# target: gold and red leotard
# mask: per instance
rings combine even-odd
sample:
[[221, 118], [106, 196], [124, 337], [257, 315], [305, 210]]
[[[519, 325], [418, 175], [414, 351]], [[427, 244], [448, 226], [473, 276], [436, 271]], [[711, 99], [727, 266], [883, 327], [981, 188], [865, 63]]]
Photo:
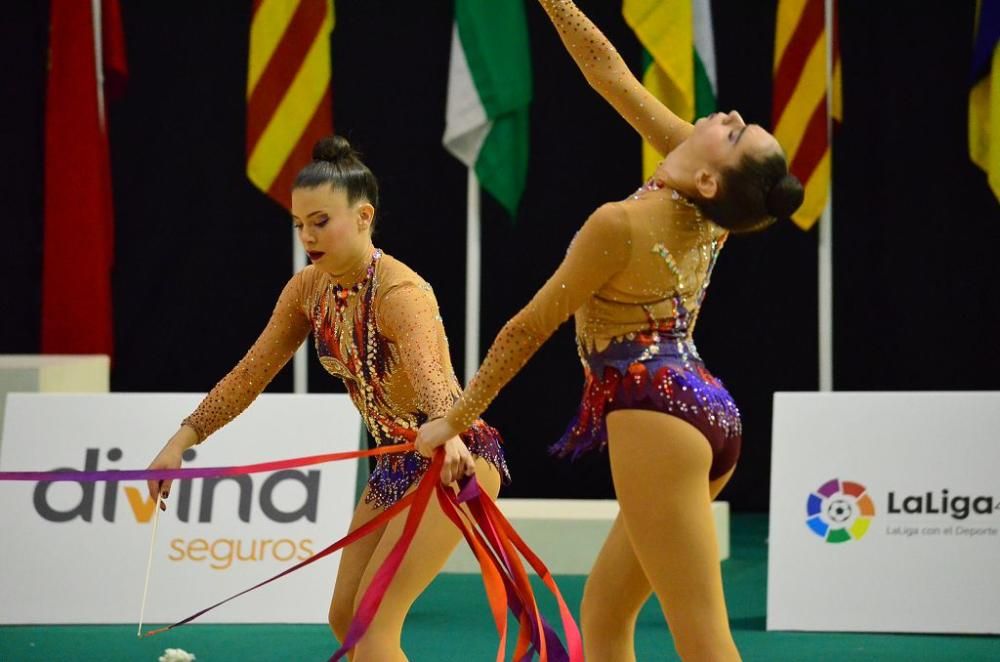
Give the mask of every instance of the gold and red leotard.
[[[293, 276], [282, 292], [267, 327], [238, 365], [216, 385], [184, 423], [195, 429], [201, 441], [241, 413], [285, 364], [312, 330], [319, 361], [330, 374], [341, 378], [377, 445], [403, 443], [402, 431], [415, 431], [422, 423], [445, 414], [461, 392], [449, 356], [448, 345], [432, 288], [403, 262], [376, 250], [362, 279], [346, 288], [312, 265]], [[413, 451], [379, 456], [369, 479], [366, 501], [382, 507], [394, 504], [426, 469], [430, 461]], [[462, 436], [473, 455], [482, 457], [509, 479], [498, 432], [479, 419], [466, 426]]]
[[712, 479], [725, 473], [734, 465], [740, 449], [741, 425], [738, 409], [723, 385], [708, 372], [694, 345], [693, 332], [714, 264], [726, 238], [726, 232], [700, 215], [694, 206], [654, 179], [626, 200], [602, 206], [587, 221], [572, 242], [563, 263], [530, 302], [502, 328], [474, 380], [446, 418], [460, 430], [471, 423], [554, 330], [571, 315], [575, 315], [577, 347], [585, 373], [584, 397], [576, 418], [553, 450], [561, 455], [577, 455], [607, 444], [606, 414], [617, 409], [649, 409], [674, 415], [691, 423], [705, 435], [713, 449]]

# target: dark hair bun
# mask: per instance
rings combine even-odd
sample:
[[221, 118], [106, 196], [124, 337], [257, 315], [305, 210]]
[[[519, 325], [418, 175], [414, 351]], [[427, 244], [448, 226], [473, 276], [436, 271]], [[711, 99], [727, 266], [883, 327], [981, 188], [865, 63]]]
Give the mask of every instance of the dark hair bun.
[[785, 174], [770, 190], [766, 199], [766, 210], [771, 216], [781, 219], [790, 217], [802, 204], [804, 197], [804, 189], [799, 179], [792, 174]]
[[353, 159], [359, 156], [352, 147], [347, 139], [341, 136], [335, 135], [331, 135], [318, 140], [313, 148], [312, 157], [314, 161], [323, 161], [335, 163], [348, 159]]

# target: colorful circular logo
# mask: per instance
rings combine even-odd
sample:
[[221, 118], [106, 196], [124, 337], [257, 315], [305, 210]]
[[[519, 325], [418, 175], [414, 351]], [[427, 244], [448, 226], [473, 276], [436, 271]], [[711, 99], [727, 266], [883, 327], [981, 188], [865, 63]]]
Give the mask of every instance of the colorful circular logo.
[[810, 494], [807, 500], [807, 526], [817, 535], [829, 543], [840, 543], [862, 538], [866, 533], [875, 514], [874, 504], [863, 485], [855, 482], [832, 479]]

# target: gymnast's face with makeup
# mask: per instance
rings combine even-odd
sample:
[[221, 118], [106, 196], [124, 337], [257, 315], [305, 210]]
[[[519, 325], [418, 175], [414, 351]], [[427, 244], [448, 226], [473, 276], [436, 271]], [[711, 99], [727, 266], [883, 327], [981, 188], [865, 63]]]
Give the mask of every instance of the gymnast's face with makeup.
[[697, 120], [694, 125], [694, 130], [684, 143], [692, 158], [712, 170], [719, 171], [730, 168], [737, 168], [744, 156], [759, 160], [776, 153], [781, 153], [781, 149], [773, 135], [758, 125], [754, 124], [747, 125], [738, 111], [731, 111], [727, 113], [716, 112]]
[[371, 231], [375, 213], [374, 206], [362, 197], [351, 204], [345, 189], [327, 184], [309, 188], [301, 187], [292, 190], [292, 220], [300, 241], [311, 261], [317, 268], [335, 275], [341, 274], [354, 265], [359, 255], [364, 253], [371, 241]]

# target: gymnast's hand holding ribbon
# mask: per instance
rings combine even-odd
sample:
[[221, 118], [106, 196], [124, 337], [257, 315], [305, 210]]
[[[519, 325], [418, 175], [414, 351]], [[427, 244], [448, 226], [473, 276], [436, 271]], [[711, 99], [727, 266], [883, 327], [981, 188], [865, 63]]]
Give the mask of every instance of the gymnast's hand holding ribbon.
[[[457, 429], [444, 417], [431, 420], [424, 424], [419, 428], [415, 442], [417, 451], [427, 458], [433, 457], [435, 450], [457, 436], [462, 431]], [[446, 467], [448, 462], [446, 456]]]
[[432, 457], [437, 447], [445, 455], [441, 471], [441, 482], [448, 485], [464, 477], [475, 475], [475, 462], [468, 448], [462, 440], [454, 434], [450, 434], [424, 454], [428, 457]]
[[[185, 450], [199, 442], [197, 433], [190, 426], [182, 425], [180, 429], [171, 437], [150, 464], [147, 470], [172, 469], [180, 469], [182, 464], [182, 456]], [[161, 510], [167, 510], [164, 502], [168, 496], [172, 480], [148, 480], [147, 482], [150, 498], [155, 500], [160, 495], [159, 506]]]

